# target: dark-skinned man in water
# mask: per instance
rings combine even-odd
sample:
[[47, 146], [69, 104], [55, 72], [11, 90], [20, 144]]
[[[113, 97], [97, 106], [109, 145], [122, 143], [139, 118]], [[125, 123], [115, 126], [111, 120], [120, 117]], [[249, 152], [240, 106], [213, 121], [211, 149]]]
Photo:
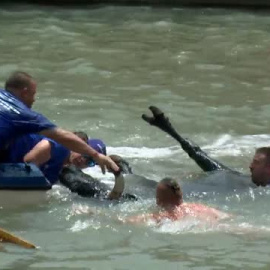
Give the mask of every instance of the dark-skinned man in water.
[[0, 133], [0, 158], [1, 162], [5, 162], [5, 157], [9, 146], [16, 137], [31, 133], [37, 133], [54, 140], [69, 149], [75, 152], [92, 157], [100, 166], [104, 174], [106, 169], [106, 168], [114, 171], [118, 171], [118, 167], [110, 157], [97, 152], [91, 147], [77, 136], [71, 132], [58, 127], [41, 114], [36, 112], [31, 109], [35, 99], [37, 84], [31, 76], [25, 72], [17, 71], [12, 74], [7, 80], [5, 84], [5, 89], [0, 89], [0, 124], [1, 128]]
[[[158, 108], [153, 106], [148, 107], [154, 115], [151, 117], [144, 114], [142, 116], [143, 120], [144, 120], [151, 125], [156, 126], [179, 142], [182, 148], [197, 164], [203, 171], [208, 172], [228, 172], [230, 176], [243, 177], [242, 174], [229, 168], [218, 161], [210, 157], [197, 145], [193, 143], [189, 140], [179, 135], [170, 122], [169, 118]], [[270, 184], [270, 147], [262, 147], [257, 149], [250, 165], [251, 179], [253, 183], [257, 186], [265, 186]]]

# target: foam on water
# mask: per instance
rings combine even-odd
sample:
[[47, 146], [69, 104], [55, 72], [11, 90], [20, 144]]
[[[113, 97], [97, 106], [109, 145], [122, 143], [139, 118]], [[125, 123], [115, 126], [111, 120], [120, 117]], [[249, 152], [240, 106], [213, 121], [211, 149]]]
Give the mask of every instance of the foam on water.
[[88, 174], [97, 179], [98, 179], [103, 182], [110, 185], [112, 184], [112, 182], [114, 179], [115, 178], [113, 174], [109, 172], [106, 172], [106, 174], [103, 174], [100, 167], [98, 166], [92, 166], [94, 167], [89, 167], [82, 170], [84, 173]]
[[239, 156], [239, 155], [248, 153], [253, 152], [257, 148], [262, 147], [269, 144], [270, 136], [267, 134], [251, 135], [237, 136], [233, 136], [228, 134], [224, 134], [217, 139], [211, 144], [202, 147], [202, 149], [208, 152], [215, 157], [227, 155], [228, 156]]
[[211, 228], [211, 224], [203, 223], [197, 219], [193, 217], [189, 217], [178, 221], [173, 221], [166, 219], [158, 226], [156, 226], [155, 231], [159, 232], [160, 233], [166, 233], [175, 234], [191, 232], [196, 233], [201, 233], [205, 232]]
[[86, 229], [90, 227], [92, 228], [90, 229], [94, 229], [96, 230], [100, 229], [101, 226], [99, 222], [91, 220], [84, 221], [78, 220], [71, 226], [70, 231], [74, 232], [78, 232]]
[[[270, 135], [266, 134], [252, 135], [237, 136], [233, 136], [229, 134], [224, 134], [213, 140], [211, 144], [201, 145], [199, 146], [210, 155], [217, 157], [220, 156], [238, 156], [244, 153], [253, 152], [256, 148], [264, 146], [268, 144], [270, 139]], [[152, 159], [167, 158], [175, 156], [174, 155], [185, 154], [180, 145], [176, 144], [177, 145], [166, 147], [149, 148], [147, 147], [130, 147], [126, 146], [120, 147], [107, 147], [108, 153], [111, 154], [116, 154], [121, 156], [124, 158], [137, 158]]]
[[137, 158], [154, 159], [171, 156], [179, 151], [180, 150], [175, 147], [166, 147], [158, 148], [138, 147], [109, 147], [107, 148], [109, 153], [113, 153], [121, 156], [125, 158]]

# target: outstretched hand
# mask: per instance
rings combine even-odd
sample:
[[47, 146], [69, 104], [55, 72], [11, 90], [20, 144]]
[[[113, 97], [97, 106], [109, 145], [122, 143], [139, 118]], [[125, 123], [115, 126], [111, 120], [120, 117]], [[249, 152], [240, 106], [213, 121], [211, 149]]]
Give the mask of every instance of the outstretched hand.
[[153, 115], [153, 117], [148, 116], [145, 114], [142, 115], [142, 119], [151, 125], [155, 126], [163, 130], [163, 131], [167, 131], [172, 129], [172, 126], [170, 122], [168, 117], [165, 116], [164, 112], [163, 112], [158, 108], [154, 106], [150, 106], [149, 108]]
[[101, 168], [103, 174], [105, 174], [106, 170], [111, 171], [118, 172], [119, 170], [119, 168], [115, 162], [108, 156], [106, 156], [102, 154], [99, 154], [94, 158], [95, 160]]

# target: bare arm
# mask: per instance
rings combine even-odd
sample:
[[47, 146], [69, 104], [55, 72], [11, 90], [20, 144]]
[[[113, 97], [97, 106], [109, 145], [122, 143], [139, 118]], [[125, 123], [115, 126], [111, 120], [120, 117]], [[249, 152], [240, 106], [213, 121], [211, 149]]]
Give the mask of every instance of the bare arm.
[[82, 154], [85, 154], [94, 157], [98, 155], [98, 153], [86, 143], [76, 135], [73, 133], [69, 131], [59, 128], [53, 128], [55, 129], [50, 129], [44, 130], [39, 134], [41, 134], [52, 139], [61, 144], [72, 151]]
[[110, 157], [100, 154], [91, 147], [76, 135], [69, 131], [59, 128], [54, 128], [52, 129], [43, 130], [43, 131], [39, 133], [41, 134], [52, 139], [66, 147], [71, 150], [78, 153], [90, 156], [91, 157], [99, 164], [101, 168], [103, 173], [105, 173], [105, 169], [111, 169], [114, 171], [118, 171], [119, 169], [118, 167]]
[[43, 164], [48, 161], [51, 157], [51, 145], [49, 141], [44, 139], [35, 145], [33, 149], [26, 154], [23, 159], [25, 163], [26, 162], [31, 162], [39, 166]]

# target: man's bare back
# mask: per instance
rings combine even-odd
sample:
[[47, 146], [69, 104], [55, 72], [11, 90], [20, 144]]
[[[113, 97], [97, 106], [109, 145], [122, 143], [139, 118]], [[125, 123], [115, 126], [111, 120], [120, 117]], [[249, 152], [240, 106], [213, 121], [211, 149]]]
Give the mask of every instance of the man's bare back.
[[182, 197], [182, 192], [180, 187], [178, 183], [174, 180], [169, 178], [164, 178], [158, 185], [156, 191], [156, 202], [159, 207], [161, 207], [160, 211], [153, 213], [145, 214], [128, 218], [126, 221], [129, 223], [142, 223], [149, 222], [153, 221], [158, 224], [167, 219], [175, 221], [191, 217], [206, 222], [215, 223], [220, 220], [231, 216], [214, 208], [198, 203], [184, 203]]

